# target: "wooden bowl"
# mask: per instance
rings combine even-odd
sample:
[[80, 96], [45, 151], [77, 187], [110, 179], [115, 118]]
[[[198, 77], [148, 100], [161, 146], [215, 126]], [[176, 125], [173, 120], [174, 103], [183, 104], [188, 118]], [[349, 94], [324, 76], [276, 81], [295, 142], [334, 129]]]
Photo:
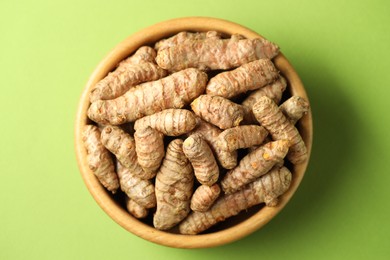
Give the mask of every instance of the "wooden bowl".
[[[249, 38], [263, 37], [255, 32], [242, 26], [225, 20], [201, 17], [190, 17], [170, 20], [156, 24], [140, 31], [129, 37], [114, 48], [98, 65], [92, 74], [81, 96], [75, 122], [75, 149], [79, 167], [83, 179], [88, 189], [98, 204], [111, 218], [128, 231], [146, 240], [162, 245], [179, 248], [202, 248], [218, 246], [240, 239], [259, 229], [267, 223], [277, 214], [281, 211], [296, 191], [304, 175], [309, 159], [305, 163], [294, 166], [292, 170], [293, 178], [290, 189], [280, 198], [280, 202], [277, 207], [265, 207], [261, 205], [252, 208], [246, 212], [242, 212], [237, 216], [226, 220], [214, 228], [203, 234], [195, 235], [181, 235], [158, 230], [149, 224], [133, 217], [128, 213], [116, 196], [112, 195], [104, 189], [87, 165], [86, 154], [82, 139], [82, 130], [85, 125], [90, 122], [87, 116], [87, 110], [89, 106], [89, 93], [93, 86], [109, 72], [114, 69], [118, 62], [129, 56], [139, 47], [145, 45], [151, 45], [160, 39], [168, 37], [182, 31], [205, 31], [214, 30], [229, 35], [237, 33]], [[288, 91], [293, 95], [298, 95], [308, 100], [304, 87], [298, 75], [283, 54], [279, 54], [274, 60], [276, 66], [288, 81]], [[302, 136], [310, 155], [312, 143], [312, 118], [311, 111], [299, 121], [297, 126]]]

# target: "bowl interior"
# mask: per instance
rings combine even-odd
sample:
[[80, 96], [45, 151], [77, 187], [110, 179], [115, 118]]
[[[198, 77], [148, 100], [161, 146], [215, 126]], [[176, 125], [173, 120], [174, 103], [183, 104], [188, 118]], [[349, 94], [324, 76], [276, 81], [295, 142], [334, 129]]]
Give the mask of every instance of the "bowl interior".
[[[98, 65], [92, 74], [81, 96], [75, 122], [75, 148], [77, 160], [82, 177], [89, 191], [101, 208], [114, 220], [124, 228], [138, 236], [155, 243], [167, 246], [182, 248], [199, 248], [216, 246], [228, 243], [239, 239], [259, 229], [273, 218], [288, 202], [298, 187], [305, 173], [309, 160], [290, 169], [293, 174], [293, 180], [290, 188], [280, 199], [278, 206], [274, 207], [265, 207], [258, 205], [245, 212], [224, 221], [205, 233], [194, 236], [171, 233], [157, 230], [150, 225], [151, 219], [141, 221], [131, 216], [124, 208], [122, 195], [112, 195], [103, 188], [87, 165], [86, 154], [82, 139], [82, 130], [85, 125], [92, 122], [87, 118], [87, 110], [89, 106], [89, 93], [93, 86], [109, 72], [113, 70], [119, 62], [130, 55], [142, 45], [153, 45], [157, 40], [168, 37], [182, 31], [207, 31], [214, 30], [227, 35], [237, 33], [249, 38], [263, 37], [251, 30], [235, 23], [220, 19], [201, 17], [189, 17], [169, 20], [144, 29], [127, 38], [113, 49]], [[288, 82], [288, 90], [291, 95], [298, 95], [309, 100], [301, 80], [282, 52], [273, 60], [276, 66]], [[310, 155], [312, 143], [312, 119], [311, 110], [299, 122], [297, 127], [302, 136]]]

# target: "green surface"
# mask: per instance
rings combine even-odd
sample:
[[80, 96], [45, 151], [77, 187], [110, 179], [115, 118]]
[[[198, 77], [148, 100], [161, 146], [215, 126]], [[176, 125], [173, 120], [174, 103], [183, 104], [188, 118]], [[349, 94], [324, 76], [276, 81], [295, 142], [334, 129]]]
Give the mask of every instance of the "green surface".
[[[389, 191], [390, 173], [389, 154], [390, 142], [389, 89], [390, 3], [385, 1], [227, 1], [77, 1], [0, 1], [0, 49], [1, 93], [0, 98], [1, 138], [0, 161], [1, 170], [0, 259], [224, 259], [390, 259]], [[172, 18], [195, 15], [223, 18], [247, 26], [279, 44], [300, 75], [310, 97], [313, 111], [315, 136], [312, 156], [306, 176], [296, 194], [284, 210], [264, 228], [237, 242], [224, 246], [210, 249], [190, 250], [174, 249], [153, 244], [127, 232], [107, 216], [94, 201], [85, 187], [78, 170], [73, 147], [73, 125], [79, 97], [90, 75], [99, 61], [117, 44], [129, 35], [154, 23]]]

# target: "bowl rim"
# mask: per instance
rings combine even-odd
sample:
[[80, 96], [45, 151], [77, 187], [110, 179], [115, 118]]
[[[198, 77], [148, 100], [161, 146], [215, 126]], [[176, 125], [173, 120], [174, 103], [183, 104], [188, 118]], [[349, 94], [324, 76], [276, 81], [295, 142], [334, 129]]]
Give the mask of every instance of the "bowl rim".
[[[312, 115], [311, 110], [299, 121], [298, 128], [307, 147], [308, 153], [308, 158], [304, 163], [292, 166], [293, 180], [288, 191], [280, 197], [279, 204], [275, 207], [264, 207], [247, 219], [231, 227], [212, 233], [193, 235], [174, 234], [158, 230], [133, 217], [114, 200], [102, 186], [88, 167], [86, 161], [86, 151], [82, 143], [82, 129], [89, 122], [86, 115], [89, 104], [89, 92], [94, 85], [110, 71], [114, 68], [119, 61], [133, 53], [140, 46], [154, 43], [160, 39], [168, 37], [182, 31], [204, 31], [215, 30], [229, 35], [238, 33], [248, 38], [258, 38], [263, 36], [239, 24], [219, 18], [203, 17], [185, 17], [172, 19], [158, 23], [143, 29], [131, 35], [114, 47], [97, 66], [91, 75], [81, 95], [77, 111], [74, 129], [74, 144], [77, 162], [83, 180], [89, 191], [99, 206], [116, 222], [126, 230], [144, 239], [161, 245], [178, 248], [202, 248], [220, 246], [240, 239], [252, 233], [265, 225], [282, 210], [294, 194], [302, 180], [310, 160], [313, 135]], [[273, 61], [277, 67], [289, 83], [291, 95], [299, 95], [310, 102], [302, 82], [294, 69], [284, 55], [280, 53]]]

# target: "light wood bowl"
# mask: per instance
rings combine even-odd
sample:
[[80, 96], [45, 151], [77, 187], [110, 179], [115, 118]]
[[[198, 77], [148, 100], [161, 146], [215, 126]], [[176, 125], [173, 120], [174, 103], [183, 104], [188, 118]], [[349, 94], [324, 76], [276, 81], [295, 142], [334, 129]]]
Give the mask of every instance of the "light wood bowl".
[[[87, 123], [91, 123], [87, 117], [87, 110], [89, 106], [89, 93], [93, 86], [109, 72], [113, 70], [119, 62], [130, 55], [139, 47], [145, 45], [153, 45], [157, 40], [168, 37], [182, 31], [205, 31], [214, 30], [229, 35], [237, 33], [249, 38], [263, 37], [251, 30], [235, 23], [220, 19], [201, 17], [190, 17], [170, 20], [156, 24], [140, 31], [129, 37], [114, 48], [98, 65], [92, 74], [81, 96], [75, 122], [75, 150], [80, 171], [83, 179], [88, 189], [98, 204], [111, 218], [128, 231], [146, 240], [162, 245], [179, 248], [202, 248], [218, 246], [235, 241], [246, 236], [259, 229], [267, 223], [277, 214], [281, 211], [296, 191], [304, 175], [309, 159], [305, 163], [292, 167], [293, 179], [290, 189], [280, 198], [280, 202], [277, 207], [266, 207], [260, 205], [227, 220], [203, 234], [195, 235], [182, 235], [157, 230], [147, 222], [143, 222], [131, 216], [126, 210], [116, 196], [112, 195], [103, 188], [87, 166], [86, 155], [82, 140], [82, 129]], [[283, 54], [279, 54], [274, 60], [275, 64], [282, 74], [288, 81], [288, 91], [293, 95], [298, 95], [308, 100], [304, 87], [298, 75]], [[312, 118], [311, 111], [299, 121], [297, 126], [306, 144], [310, 155], [312, 143]]]

